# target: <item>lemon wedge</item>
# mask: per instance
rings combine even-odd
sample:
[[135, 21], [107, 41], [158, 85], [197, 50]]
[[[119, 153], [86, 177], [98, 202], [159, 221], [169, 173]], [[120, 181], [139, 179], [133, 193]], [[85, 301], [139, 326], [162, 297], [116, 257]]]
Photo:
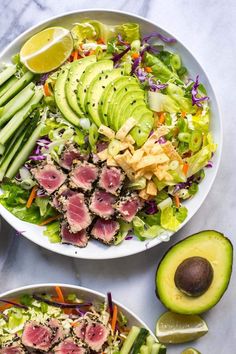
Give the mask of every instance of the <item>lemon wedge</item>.
[[29, 39], [23, 46], [20, 51], [20, 59], [23, 64], [31, 71], [35, 73], [45, 73], [53, 70], [57, 68], [61, 65], [66, 61], [70, 55], [73, 49], [73, 39], [69, 30], [65, 28], [61, 27], [50, 27], [36, 34]]

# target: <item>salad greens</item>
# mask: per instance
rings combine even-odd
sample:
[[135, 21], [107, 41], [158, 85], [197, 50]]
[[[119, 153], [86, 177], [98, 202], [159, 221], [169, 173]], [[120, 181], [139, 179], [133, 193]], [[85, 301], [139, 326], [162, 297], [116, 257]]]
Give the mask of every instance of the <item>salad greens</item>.
[[[162, 350], [155, 351], [156, 354], [166, 353], [166, 347], [158, 342], [156, 338], [152, 336], [146, 328], [142, 328], [135, 326], [128, 327], [129, 323], [127, 318], [112, 300], [111, 293], [108, 294], [108, 299], [104, 303], [92, 302], [87, 302], [78, 297], [77, 293], [72, 293], [65, 295], [60, 287], [56, 286], [54, 290], [52, 288], [52, 294], [24, 294], [16, 299], [0, 299], [1, 304], [0, 323], [0, 349], [7, 351], [13, 350], [19, 352], [24, 351], [25, 345], [29, 351], [37, 351], [42, 348], [54, 354], [63, 348], [67, 348], [68, 343], [70, 351], [87, 354], [93, 353], [118, 354], [138, 354], [142, 346], [147, 346], [150, 350], [156, 348], [157, 343]], [[79, 327], [82, 325], [89, 333], [89, 329], [93, 328], [93, 340], [90, 340], [90, 336], [85, 334], [83, 338], [80, 336]], [[42, 333], [47, 333], [47, 337], [43, 336]]]
[[[21, 54], [16, 54], [12, 60], [13, 64], [5, 67], [0, 74], [0, 178], [3, 193], [0, 197], [0, 203], [21, 220], [37, 224], [46, 224], [44, 234], [52, 242], [61, 242], [64, 225], [68, 234], [65, 242], [83, 246], [77, 242], [80, 229], [70, 225], [65, 206], [69, 197], [62, 194], [67, 187], [73, 195], [77, 190], [83, 193], [89, 213], [96, 214], [96, 220], [104, 218], [103, 223], [114, 227], [114, 235], [98, 235], [97, 230], [91, 229], [92, 236], [105, 243], [118, 245], [125, 240], [130, 240], [133, 232], [140, 240], [153, 239], [168, 230], [176, 232], [187, 217], [188, 211], [182, 202], [198, 193], [200, 183], [204, 176], [204, 168], [213, 166], [211, 160], [217, 148], [210, 131], [211, 111], [206, 90], [199, 77], [191, 78], [180, 55], [171, 48], [176, 41], [157, 32], [142, 36], [138, 23], [127, 23], [116, 25], [108, 25], [95, 20], [85, 19], [72, 26], [70, 33], [73, 39], [74, 46], [70, 56], [58, 69], [38, 75], [30, 72], [21, 62]], [[92, 206], [94, 195], [93, 190], [96, 186], [110, 193], [96, 177], [88, 189], [83, 185], [75, 186], [72, 175], [78, 164], [89, 166], [102, 175], [103, 169], [122, 174], [119, 188], [113, 193], [114, 202], [109, 217], [104, 216]], [[51, 179], [62, 178], [64, 182], [55, 187], [52, 193], [37, 175], [46, 169], [54, 169]], [[69, 155], [73, 156], [70, 166], [65, 164]], [[132, 209], [128, 199], [134, 204]], [[46, 181], [51, 186], [52, 182]]]

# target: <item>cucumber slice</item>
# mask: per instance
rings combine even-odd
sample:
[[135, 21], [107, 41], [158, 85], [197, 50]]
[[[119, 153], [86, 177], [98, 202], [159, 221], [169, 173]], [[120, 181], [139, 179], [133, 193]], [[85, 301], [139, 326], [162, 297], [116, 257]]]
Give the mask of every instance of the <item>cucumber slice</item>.
[[10, 65], [12, 66], [9, 66], [3, 70], [0, 74], [0, 86], [6, 82], [9, 78], [15, 74], [16, 70], [16, 66]]

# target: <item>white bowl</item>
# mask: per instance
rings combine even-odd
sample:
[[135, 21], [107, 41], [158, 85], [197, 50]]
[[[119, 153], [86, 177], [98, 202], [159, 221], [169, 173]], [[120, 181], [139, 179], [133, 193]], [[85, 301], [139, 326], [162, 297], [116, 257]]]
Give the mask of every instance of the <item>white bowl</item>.
[[[7, 222], [18, 231], [22, 232], [25, 237], [39, 245], [54, 252], [73, 257], [89, 259], [108, 259], [122, 257], [134, 254], [141, 252], [158, 244], [163, 241], [167, 241], [173, 232], [167, 232], [161, 236], [149, 241], [140, 241], [136, 239], [127, 240], [118, 246], [106, 246], [95, 241], [90, 241], [86, 248], [80, 249], [72, 245], [56, 244], [50, 243], [47, 237], [43, 236], [43, 228], [32, 224], [21, 221], [14, 216], [0, 205], [0, 213]], [[185, 203], [188, 210], [188, 216], [181, 226], [182, 227], [187, 223], [200, 207], [208, 194], [216, 176], [220, 160], [222, 145], [222, 124], [217, 101], [212, 87], [205, 72], [197, 61], [181, 42], [177, 41], [178, 42], [170, 47], [181, 55], [184, 64], [188, 69], [191, 77], [195, 78], [198, 73], [201, 81], [205, 86], [209, 95], [212, 115], [212, 120], [211, 129], [218, 147], [213, 159], [213, 169], [206, 169], [206, 176], [199, 186], [199, 190], [196, 196]], [[4, 61], [9, 62], [12, 55], [18, 52], [24, 42], [34, 34], [46, 27], [57, 25], [64, 26], [70, 28], [72, 24], [86, 17], [104, 22], [110, 24], [115, 24], [133, 21], [139, 23], [141, 27], [142, 33], [146, 34], [157, 31], [167, 36], [176, 37], [156, 25], [156, 24], [141, 17], [123, 12], [106, 10], [82, 10], [80, 11], [67, 13], [60, 16], [54, 17], [40, 24], [29, 29], [14, 40], [0, 55], [0, 62]]]
[[[8, 291], [4, 293], [0, 294], [0, 299], [14, 299], [24, 294], [28, 294], [31, 295], [35, 293], [39, 294], [42, 293], [46, 293], [50, 294], [55, 295], [55, 289], [54, 291], [55, 286], [59, 286], [65, 296], [71, 293], [77, 294], [78, 298], [82, 299], [82, 300], [98, 304], [103, 304], [106, 298], [106, 295], [96, 291], [86, 288], [74, 285], [64, 284], [47, 283], [43, 284], [31, 285], [21, 287], [13, 290]], [[141, 327], [147, 328], [152, 336], [154, 336], [154, 334], [142, 320], [126, 307], [113, 299], [112, 298], [114, 305], [115, 303], [118, 307], [126, 317], [128, 321], [128, 327], [135, 325]]]

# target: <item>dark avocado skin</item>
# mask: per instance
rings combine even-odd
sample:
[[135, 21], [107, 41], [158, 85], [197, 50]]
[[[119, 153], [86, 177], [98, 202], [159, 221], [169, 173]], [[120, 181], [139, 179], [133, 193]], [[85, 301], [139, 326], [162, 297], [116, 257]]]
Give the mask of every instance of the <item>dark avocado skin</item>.
[[[160, 302], [161, 301], [158, 291], [156, 283], [157, 275], [159, 268], [162, 262], [166, 256], [177, 244], [181, 244], [187, 239], [191, 238], [192, 236], [196, 236], [201, 234], [203, 231], [200, 231], [200, 232], [193, 234], [176, 243], [169, 248], [162, 257], [158, 265], [155, 275], [155, 293]], [[226, 286], [225, 290], [219, 298], [217, 302], [213, 307], [219, 302], [228, 288], [232, 273], [233, 263], [233, 259], [232, 257], [232, 261], [229, 274], [228, 281], [226, 282]], [[234, 248], [232, 243], [229, 238], [227, 238], [224, 234], [217, 231], [217, 233], [218, 233], [226, 239], [231, 246], [232, 250], [232, 254], [234, 249]], [[214, 230], [204, 230], [205, 233], [206, 232], [211, 232]], [[164, 306], [168, 309], [169, 309], [165, 304]]]

